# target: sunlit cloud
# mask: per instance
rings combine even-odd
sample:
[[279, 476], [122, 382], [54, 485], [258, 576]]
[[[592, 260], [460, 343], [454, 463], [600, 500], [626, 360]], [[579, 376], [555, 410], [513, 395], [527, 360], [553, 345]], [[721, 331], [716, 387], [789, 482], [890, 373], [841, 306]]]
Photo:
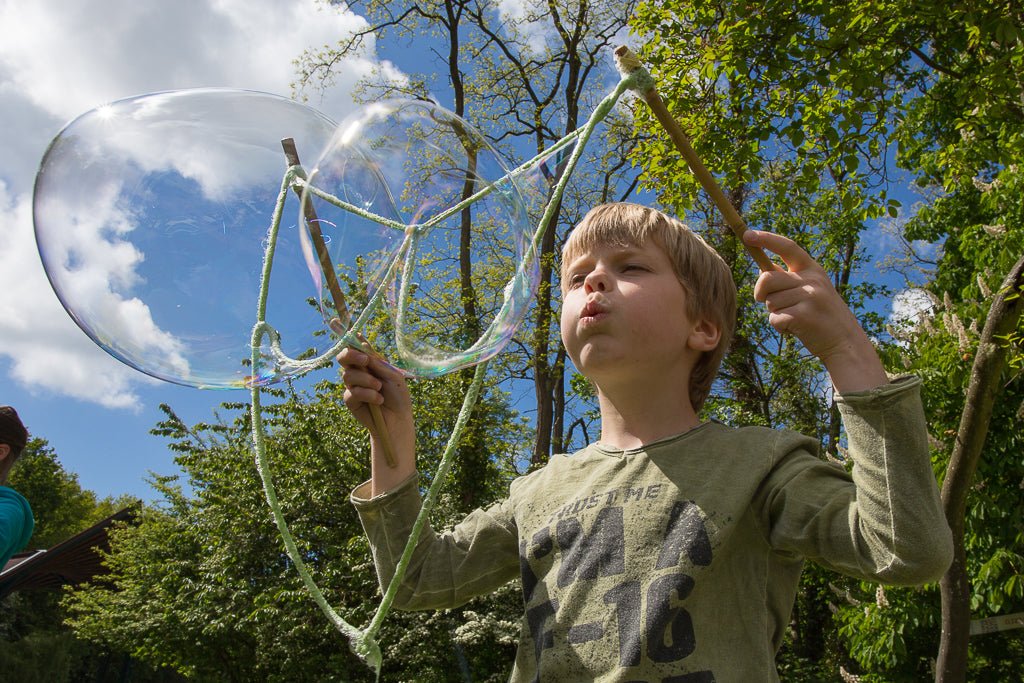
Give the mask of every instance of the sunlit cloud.
[[38, 392], [65, 395], [110, 407], [135, 409], [138, 404], [138, 395], [132, 386], [141, 381], [146, 381], [145, 376], [116, 361], [91, 342], [66, 313], [54, 295], [40, 265], [31, 228], [30, 207], [28, 201], [12, 201], [0, 183], [0, 268], [5, 296], [0, 298], [0, 337], [3, 341], [0, 351], [10, 362], [10, 373], [14, 380]]

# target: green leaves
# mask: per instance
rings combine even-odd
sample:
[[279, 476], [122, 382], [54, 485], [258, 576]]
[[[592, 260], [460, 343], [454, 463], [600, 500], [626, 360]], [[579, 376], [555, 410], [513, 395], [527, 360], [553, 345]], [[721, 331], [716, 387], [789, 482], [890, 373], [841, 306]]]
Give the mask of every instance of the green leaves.
[[[154, 484], [162, 499], [142, 512], [138, 525], [116, 530], [107, 562], [111, 572], [106, 582], [75, 590], [66, 601], [78, 636], [200, 680], [372, 680], [372, 673], [350, 653], [343, 639], [316, 608], [286, 556], [252, 462], [247, 406], [235, 403], [213, 424], [186, 425], [166, 406], [167, 419], [155, 430], [173, 438], [189, 492], [175, 477], [156, 477]], [[365, 626], [377, 606], [379, 591], [372, 560], [356, 515], [346, 496], [368, 476], [368, 438], [342, 404], [342, 389], [333, 382], [322, 382], [308, 396], [287, 389], [269, 391], [264, 418], [268, 433], [268, 451], [281, 504], [303, 558], [329, 601], [348, 622]], [[444, 495], [452, 503], [439, 509], [434, 523], [443, 528], [462, 513], [469, 490], [481, 506], [494, 499], [507, 483], [505, 463], [515, 457], [521, 425], [501, 394], [489, 390], [473, 419], [472, 439]], [[387, 620], [381, 636], [387, 678], [447, 680], [448, 672], [459, 670], [450, 638], [460, 619], [457, 612], [440, 614], [396, 614]], [[431, 472], [462, 400], [461, 378], [454, 375], [413, 384], [422, 472]], [[511, 665], [512, 649], [484, 638], [463, 648], [466, 658]], [[405, 638], [416, 642], [416, 647], [399, 647]], [[484, 601], [476, 609], [499, 609]], [[515, 610], [502, 617], [517, 620]]]

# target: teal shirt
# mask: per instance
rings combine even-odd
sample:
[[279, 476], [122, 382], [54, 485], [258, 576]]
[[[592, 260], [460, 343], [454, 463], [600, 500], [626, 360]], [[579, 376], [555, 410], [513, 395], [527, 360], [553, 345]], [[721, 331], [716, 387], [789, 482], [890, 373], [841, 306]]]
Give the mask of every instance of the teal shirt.
[[[873, 391], [839, 397], [853, 471], [819, 459], [817, 442], [793, 432], [755, 427], [731, 428], [714, 422], [637, 449], [621, 450], [593, 444], [573, 455], [555, 455], [544, 468], [513, 481], [507, 499], [471, 514], [448, 532], [424, 531], [397, 596], [396, 608], [421, 609], [454, 607], [520, 576], [525, 609], [512, 681], [695, 683], [721, 683], [777, 680], [774, 659], [788, 625], [803, 562], [807, 559], [852, 576], [894, 584], [912, 584], [938, 580], [952, 559], [952, 544], [930, 463], [925, 422], [916, 379], [905, 379]], [[420, 504], [415, 477], [396, 489], [367, 500], [365, 484], [351, 494], [368, 536], [382, 586], [389, 582]]]
[[6, 486], [0, 486], [0, 571], [13, 554], [23, 548], [28, 542], [33, 533], [34, 521], [31, 508], [27, 500], [16, 491]]

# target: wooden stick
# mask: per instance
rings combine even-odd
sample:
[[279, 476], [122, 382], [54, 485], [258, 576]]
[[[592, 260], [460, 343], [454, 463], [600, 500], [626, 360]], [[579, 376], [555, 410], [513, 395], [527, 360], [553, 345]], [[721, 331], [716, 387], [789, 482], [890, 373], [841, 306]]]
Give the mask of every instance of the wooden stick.
[[[665, 106], [653, 84], [641, 94], [661, 125], [668, 133], [673, 142], [704, 189], [721, 212], [725, 220], [742, 244], [742, 237], [747, 228], [745, 222], [723, 192], [694, 150], [687, 136]], [[627, 46], [619, 46], [614, 53], [620, 69], [627, 75], [639, 68], [643, 68], [638, 59]], [[744, 246], [762, 271], [771, 271], [777, 268], [762, 249], [745, 245]]]
[[[343, 293], [321, 231], [317, 214], [311, 202], [306, 202], [303, 207], [305, 221], [309, 228], [316, 252], [338, 315], [329, 325], [336, 331], [343, 335], [344, 330], [339, 331], [344, 321], [348, 321], [350, 317]], [[386, 422], [379, 406], [370, 403], [369, 408], [374, 427], [374, 432], [382, 446], [387, 464], [394, 469], [397, 465]], [[300, 166], [300, 161], [293, 138], [284, 138], [281, 143], [289, 166]], [[298, 187], [293, 187], [301, 202], [302, 196]], [[368, 344], [368, 350], [376, 355]]]

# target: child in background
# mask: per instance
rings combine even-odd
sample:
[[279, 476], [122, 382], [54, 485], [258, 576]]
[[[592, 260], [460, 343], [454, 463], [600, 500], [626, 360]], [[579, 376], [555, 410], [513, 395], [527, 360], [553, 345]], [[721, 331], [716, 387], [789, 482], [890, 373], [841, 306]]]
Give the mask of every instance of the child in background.
[[28, 543], [34, 528], [34, 520], [30, 506], [24, 497], [14, 490], [4, 485], [11, 469], [22, 453], [28, 439], [28, 434], [15, 409], [9, 406], [0, 406], [0, 572], [13, 554]]

